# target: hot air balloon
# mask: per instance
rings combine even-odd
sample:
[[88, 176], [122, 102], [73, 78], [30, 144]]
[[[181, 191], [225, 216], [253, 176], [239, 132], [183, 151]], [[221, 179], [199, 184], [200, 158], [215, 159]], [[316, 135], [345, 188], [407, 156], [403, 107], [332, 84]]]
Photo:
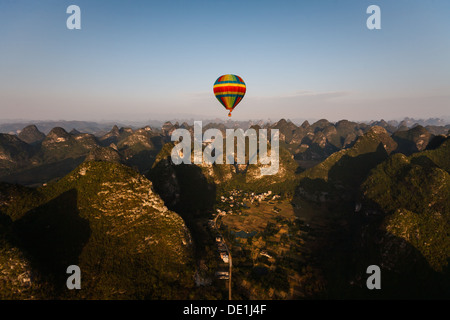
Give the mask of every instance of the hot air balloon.
[[219, 77], [214, 84], [213, 89], [214, 93], [216, 97], [219, 101], [229, 112], [228, 116], [231, 117], [231, 113], [243, 98], [245, 94], [246, 90], [246, 86], [242, 78], [236, 75], [228, 74]]

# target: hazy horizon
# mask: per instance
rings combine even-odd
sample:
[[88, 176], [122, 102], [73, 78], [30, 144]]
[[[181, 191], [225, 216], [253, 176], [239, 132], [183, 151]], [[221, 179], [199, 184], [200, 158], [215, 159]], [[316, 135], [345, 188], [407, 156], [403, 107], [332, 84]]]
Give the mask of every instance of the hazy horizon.
[[306, 121], [312, 124], [317, 121], [325, 119], [332, 123], [336, 123], [345, 120], [360, 123], [368, 123], [380, 121], [393, 122], [399, 123], [404, 120], [412, 121], [417, 123], [422, 122], [433, 122], [440, 121], [444, 123], [441, 125], [450, 125], [450, 116], [446, 117], [415, 118], [413, 117], [389, 118], [367, 119], [354, 119], [346, 118], [338, 119], [316, 118], [288, 118], [290, 117], [269, 118], [237, 119], [229, 118], [197, 116], [190, 115], [185, 117], [181, 116], [158, 117], [143, 119], [109, 119], [91, 120], [69, 119], [27, 119], [23, 118], [11, 119], [0, 119], [0, 125], [13, 124], [33, 124], [59, 122], [65, 122], [70, 123], [72, 122], [106, 124], [123, 124], [135, 126], [143, 126], [150, 123], [179, 122], [186, 122], [191, 125], [192, 125], [194, 121], [203, 121], [207, 123], [216, 121], [219, 122], [268, 122], [275, 123], [283, 119], [287, 121], [291, 121], [295, 124], [299, 125]]

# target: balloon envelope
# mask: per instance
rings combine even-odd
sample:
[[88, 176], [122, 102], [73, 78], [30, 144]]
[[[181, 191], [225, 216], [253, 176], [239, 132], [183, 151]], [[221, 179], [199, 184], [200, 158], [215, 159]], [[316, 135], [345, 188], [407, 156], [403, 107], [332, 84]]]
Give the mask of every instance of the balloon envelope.
[[219, 101], [229, 112], [230, 117], [232, 111], [242, 99], [244, 97], [246, 90], [246, 86], [242, 78], [236, 75], [228, 74], [219, 77], [214, 84], [213, 89], [214, 93], [216, 97]]

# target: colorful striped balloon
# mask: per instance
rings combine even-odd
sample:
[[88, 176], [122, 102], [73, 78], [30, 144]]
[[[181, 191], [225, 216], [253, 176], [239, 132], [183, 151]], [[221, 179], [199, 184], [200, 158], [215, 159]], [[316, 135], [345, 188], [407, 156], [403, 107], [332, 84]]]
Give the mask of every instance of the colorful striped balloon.
[[244, 96], [246, 91], [246, 86], [244, 82], [241, 77], [231, 74], [227, 74], [219, 77], [214, 84], [213, 89], [214, 93], [216, 97], [219, 101], [229, 112], [228, 116], [231, 117], [231, 113]]

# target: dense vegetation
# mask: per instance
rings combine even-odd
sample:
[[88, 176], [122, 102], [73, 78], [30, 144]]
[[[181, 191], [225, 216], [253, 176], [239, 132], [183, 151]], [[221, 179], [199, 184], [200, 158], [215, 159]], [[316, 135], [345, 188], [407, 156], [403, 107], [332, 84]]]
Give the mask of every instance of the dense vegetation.
[[388, 214], [385, 223], [386, 230], [394, 235], [407, 241], [417, 249], [425, 257], [432, 268], [437, 271], [441, 271], [447, 267], [450, 256], [450, 238], [449, 234], [450, 226], [450, 141], [448, 138], [439, 148], [414, 154], [409, 157], [399, 154], [394, 155], [374, 169], [362, 186], [366, 198], [377, 205], [384, 213]]
[[[153, 192], [151, 182], [124, 165], [102, 162], [87, 162], [59, 181], [16, 198], [3, 210], [12, 220], [7, 229], [9, 243], [21, 250], [30, 262], [32, 268], [48, 283], [45, 293], [45, 297], [104, 299], [110, 298], [123, 299], [159, 298], [163, 299], [184, 298], [189, 296], [189, 289], [193, 284], [193, 270], [190, 234], [180, 217], [167, 209], [161, 199]], [[66, 268], [72, 264], [80, 266], [82, 273], [82, 282], [83, 290], [70, 292], [65, 288]], [[1, 287], [2, 296], [11, 288]]]

